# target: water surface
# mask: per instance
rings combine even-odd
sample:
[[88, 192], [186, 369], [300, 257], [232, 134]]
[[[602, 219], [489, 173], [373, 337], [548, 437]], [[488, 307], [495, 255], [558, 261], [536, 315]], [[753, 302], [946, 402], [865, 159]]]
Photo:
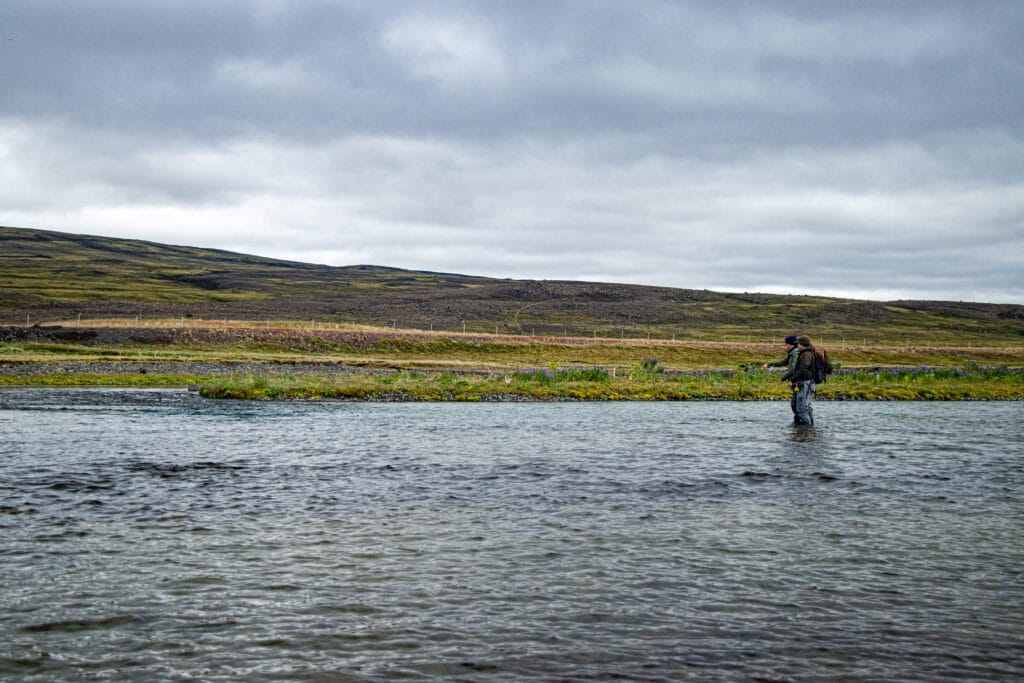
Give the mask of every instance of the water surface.
[[14, 680], [346, 681], [407, 680], [819, 680], [823, 679], [1006, 680], [1024, 676], [1024, 481], [1020, 403], [818, 403], [815, 428], [794, 428], [785, 403], [384, 404], [212, 402], [182, 391], [0, 390], [0, 678]]

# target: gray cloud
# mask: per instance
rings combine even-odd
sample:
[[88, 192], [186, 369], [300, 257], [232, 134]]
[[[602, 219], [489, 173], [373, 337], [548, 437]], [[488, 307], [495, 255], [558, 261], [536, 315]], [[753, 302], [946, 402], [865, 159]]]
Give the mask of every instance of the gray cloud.
[[1024, 256], [1024, 52], [1019, 46], [1024, 9], [1015, 3], [877, 3], [569, 2], [553, 4], [508, 2], [150, 2], [13, 0], [0, 9], [0, 223], [195, 244], [318, 262], [369, 263], [497, 276], [608, 280], [731, 290], [760, 290], [864, 296], [1024, 301], [1019, 264]]

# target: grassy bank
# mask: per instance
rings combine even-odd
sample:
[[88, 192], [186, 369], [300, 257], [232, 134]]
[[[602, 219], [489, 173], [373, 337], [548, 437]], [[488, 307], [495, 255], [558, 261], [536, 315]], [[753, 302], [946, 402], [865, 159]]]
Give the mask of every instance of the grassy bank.
[[[310, 400], [325, 399], [383, 401], [596, 400], [786, 400], [789, 395], [788, 385], [779, 381], [779, 374], [755, 371], [630, 372], [616, 375], [599, 368], [575, 369], [546, 369], [505, 373], [467, 372], [424, 372], [403, 369], [385, 374], [353, 372], [292, 376], [267, 376], [256, 373], [237, 373], [230, 374], [67, 372], [9, 375], [0, 374], [0, 387], [34, 386], [39, 387], [181, 387], [197, 385], [205, 397], [256, 400]], [[818, 398], [830, 400], [1024, 400], [1024, 374], [1010, 369], [977, 367], [933, 370], [887, 368], [869, 371], [850, 371], [835, 375], [818, 388]]]
[[[0, 329], [0, 386], [181, 386], [201, 383], [207, 396], [246, 398], [308, 398], [442, 400], [559, 400], [786, 399], [788, 391], [775, 374], [743, 370], [783, 356], [779, 343], [599, 339], [533, 338], [384, 329], [316, 330], [201, 327], [183, 329], [87, 326], [68, 328], [41, 327]], [[1024, 346], [879, 346], [824, 343], [843, 370], [820, 389], [822, 399], [1021, 399], [1020, 367], [1024, 366]]]
[[[582, 400], [599, 401], [630, 400], [783, 400], [789, 398], [789, 385], [778, 380], [780, 375], [759, 370], [743, 371], [669, 372], [654, 359], [639, 363], [624, 376], [601, 368], [551, 368], [505, 373], [456, 374], [449, 372], [431, 374], [405, 370], [382, 376], [360, 375], [267, 378], [251, 373], [202, 384], [201, 395], [212, 398], [257, 399], [448, 401]], [[1008, 369], [970, 366], [960, 369], [885, 369], [868, 372], [853, 371], [836, 374], [819, 387], [819, 398], [841, 400], [1024, 400], [1024, 374]]]
[[[696, 341], [534, 338], [464, 334], [447, 334], [408, 330], [329, 330], [189, 328], [123, 328], [105, 327], [41, 328], [0, 328], [0, 363], [77, 361], [82, 362], [285, 362], [328, 361], [359, 367], [429, 370], [450, 369], [492, 371], [511, 371], [522, 367], [573, 366], [632, 367], [640, 358], [655, 357], [669, 370], [734, 368], [780, 358], [785, 353], [778, 342]], [[861, 345], [832, 342], [818, 342], [847, 367], [909, 366], [958, 367], [968, 362], [1019, 367], [1024, 365], [1024, 346]]]
[[62, 388], [99, 386], [112, 387], [131, 387], [148, 388], [181, 387], [216, 383], [226, 379], [221, 376], [186, 374], [146, 373], [64, 372], [11, 375], [0, 374], [0, 387], [45, 387]]

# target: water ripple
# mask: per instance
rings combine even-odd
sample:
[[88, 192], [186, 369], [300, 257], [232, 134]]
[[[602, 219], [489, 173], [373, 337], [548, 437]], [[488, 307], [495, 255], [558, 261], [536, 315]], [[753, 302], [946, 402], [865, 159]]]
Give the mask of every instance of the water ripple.
[[814, 430], [793, 430], [783, 404], [262, 404], [206, 401], [185, 391], [0, 391], [0, 678], [15, 680], [560, 680], [1005, 680], [1024, 676], [1024, 560], [1018, 536], [1024, 525], [1024, 460], [1019, 438], [1020, 404], [822, 404]]

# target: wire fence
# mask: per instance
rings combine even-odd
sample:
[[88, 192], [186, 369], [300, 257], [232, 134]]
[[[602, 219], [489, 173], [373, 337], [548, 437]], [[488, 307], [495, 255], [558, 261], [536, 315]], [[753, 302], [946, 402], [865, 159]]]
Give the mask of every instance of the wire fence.
[[[200, 317], [185, 315], [170, 317], [149, 317], [138, 315], [97, 318], [87, 318], [78, 314], [47, 316], [27, 314], [25, 319], [6, 323], [10, 327], [40, 327], [158, 329], [257, 329], [320, 332], [340, 331], [428, 335], [443, 337], [492, 337], [496, 339], [571, 343], [577, 345], [588, 341], [605, 344], [619, 342], [634, 344], [647, 343], [654, 345], [703, 343], [781, 346], [784, 337], [795, 332], [782, 329], [763, 329], [735, 332], [684, 327], [654, 326], [612, 327], [605, 325], [582, 328], [571, 326], [514, 326], [490, 321], [470, 320], [444, 323], [410, 324], [397, 320], [372, 322], [348, 321], [344, 322], [310, 319], [243, 319]], [[879, 337], [875, 334], [837, 333], [811, 336], [815, 346], [915, 348], [983, 348], [1024, 349], [1024, 339], [1018, 341], [1003, 335], [991, 336], [976, 332], [960, 334], [957, 339], [938, 339], [923, 331]]]

